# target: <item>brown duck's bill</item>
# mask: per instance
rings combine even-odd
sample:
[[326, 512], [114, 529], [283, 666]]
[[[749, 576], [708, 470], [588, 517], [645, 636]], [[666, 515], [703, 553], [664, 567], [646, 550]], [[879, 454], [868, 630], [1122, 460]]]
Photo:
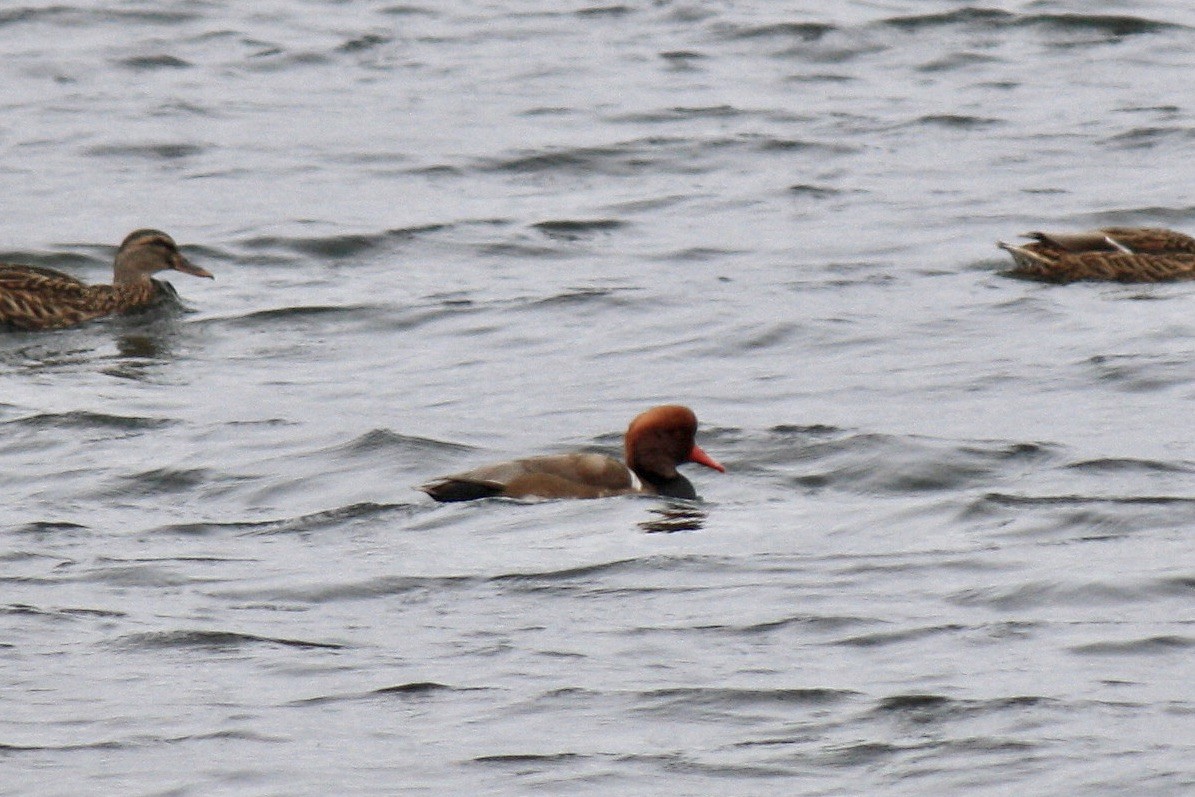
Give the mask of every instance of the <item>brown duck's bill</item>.
[[202, 268], [191, 263], [180, 255], [175, 261], [173, 265], [174, 270], [200, 277], [214, 279], [214, 275]]
[[697, 445], [695, 443], [689, 455], [689, 461], [700, 464], [720, 472], [725, 472], [725, 467], [715, 460]]

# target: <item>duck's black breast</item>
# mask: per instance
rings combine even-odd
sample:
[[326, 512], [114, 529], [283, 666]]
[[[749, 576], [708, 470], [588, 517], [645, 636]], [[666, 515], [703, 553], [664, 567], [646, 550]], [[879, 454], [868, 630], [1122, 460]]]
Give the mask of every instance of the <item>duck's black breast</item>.
[[682, 475], [678, 474], [668, 479], [650, 480], [659, 495], [667, 497], [693, 500], [698, 498], [695, 489], [690, 481]]

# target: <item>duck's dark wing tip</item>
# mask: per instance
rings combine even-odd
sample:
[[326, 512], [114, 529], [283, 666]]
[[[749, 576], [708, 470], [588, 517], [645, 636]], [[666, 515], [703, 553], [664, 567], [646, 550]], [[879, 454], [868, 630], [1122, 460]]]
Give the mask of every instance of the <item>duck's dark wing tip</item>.
[[467, 501], [499, 496], [504, 492], [504, 485], [494, 482], [467, 480], [449, 477], [444, 477], [420, 485], [417, 489], [425, 493], [438, 502], [454, 502]]

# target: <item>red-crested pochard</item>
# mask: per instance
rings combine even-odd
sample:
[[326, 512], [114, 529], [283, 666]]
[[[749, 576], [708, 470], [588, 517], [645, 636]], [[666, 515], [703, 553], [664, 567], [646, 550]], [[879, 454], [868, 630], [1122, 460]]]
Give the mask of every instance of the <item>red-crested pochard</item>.
[[593, 498], [638, 493], [688, 499], [697, 498], [693, 485], [676, 470], [678, 465], [694, 462], [724, 473], [725, 468], [696, 445], [697, 418], [690, 408], [677, 405], [663, 405], [647, 410], [631, 421], [624, 438], [626, 464], [603, 454], [585, 453], [533, 457], [485, 466], [469, 471], [439, 478], [418, 487], [437, 501], [446, 502], [463, 501], [496, 496], [516, 498]]

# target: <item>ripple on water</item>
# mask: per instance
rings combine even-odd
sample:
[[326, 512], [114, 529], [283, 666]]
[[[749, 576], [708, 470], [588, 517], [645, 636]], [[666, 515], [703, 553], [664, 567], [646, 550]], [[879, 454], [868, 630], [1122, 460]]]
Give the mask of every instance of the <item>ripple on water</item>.
[[127, 416], [78, 410], [59, 413], [40, 413], [0, 422], [0, 425], [18, 428], [41, 429], [137, 431], [146, 430], [158, 430], [179, 422], [168, 418], [137, 416]]
[[[1193, 215], [1175, 168], [1191, 138], [1180, 98], [1190, 54], [1191, 10], [1175, 2], [1113, 9], [925, 4], [599, 3], [513, 12], [502, 3], [67, 3], [0, 8], [9, 167], [12, 259], [108, 280], [114, 247], [101, 244], [144, 222], [210, 243], [185, 250], [218, 274], [213, 291], [183, 290], [200, 315], [113, 320], [46, 335], [11, 334], [0, 347], [3, 478], [3, 658], [9, 669], [0, 751], [29, 793], [264, 791], [422, 791], [428, 793], [1185, 793], [1187, 683], [1178, 677], [1195, 644], [1183, 622], [1195, 585], [1185, 554], [1195, 514], [1185, 408], [1191, 397], [1191, 286], [1036, 286], [995, 278], [991, 239], [1039, 226], [1190, 225]], [[491, 449], [526, 451], [521, 423], [545, 438], [616, 450], [629, 415], [656, 400], [692, 403], [703, 418], [702, 445], [732, 461], [714, 502], [692, 507], [645, 499], [440, 507], [406, 485], [451, 467]]]
[[288, 705], [299, 706], [310, 706], [348, 702], [375, 700], [379, 698], [397, 698], [406, 701], [430, 700], [440, 696], [479, 691], [479, 687], [456, 687], [437, 682], [427, 681], [416, 681], [383, 687], [362, 692], [331, 694], [315, 696], [294, 701]]
[[893, 17], [883, 20], [878, 24], [913, 32], [944, 27], [962, 27], [973, 30], [996, 30], [1018, 27], [1039, 28], [1054, 33], [1069, 33], [1100, 34], [1109, 39], [1117, 39], [1125, 36], [1154, 33], [1171, 30], [1181, 30], [1185, 27], [1179, 24], [1128, 15], [1087, 14], [1069, 13], [1058, 14], [1046, 13], [1024, 14], [996, 9], [964, 8], [947, 12]]
[[402, 243], [439, 232], [450, 230], [459, 225], [437, 223], [390, 229], [377, 233], [338, 234], [318, 236], [257, 236], [242, 240], [239, 245], [256, 252], [278, 250], [308, 258], [346, 260], [360, 257], [378, 251], [390, 250]]
[[[815, 426], [775, 426], [765, 438], [751, 437], [752, 456], [748, 468], [765, 467], [770, 470], [796, 472], [786, 477], [792, 485], [808, 490], [833, 490], [864, 494], [910, 495], [939, 492], [956, 492], [970, 487], [985, 486], [1021, 468], [1049, 463], [1056, 455], [1056, 448], [1041, 443], [1002, 441], [953, 441], [911, 436], [895, 436]], [[708, 435], [717, 443], [723, 435], [730, 439], [732, 434], [713, 429]]]
[[1136, 656], [1140, 655], [1151, 656], [1173, 654], [1185, 654], [1195, 647], [1195, 637], [1172, 635], [1162, 635], [1128, 640], [1106, 641], [1094, 642], [1072, 647], [1071, 651], [1079, 655], [1098, 656]]
[[[591, 177], [595, 175], [633, 176], [647, 169], [658, 172], [688, 175], [707, 173], [716, 169], [724, 159], [740, 151], [786, 154], [797, 148], [817, 154], [846, 154], [853, 151], [850, 147], [828, 143], [802, 142], [796, 144], [766, 136], [742, 135], [743, 136], [701, 138], [674, 136], [653, 136], [629, 140], [605, 146], [555, 147], [517, 153], [507, 157], [486, 159], [477, 164], [478, 171], [512, 173], [526, 175], [550, 174]], [[638, 118], [635, 124], [644, 124]]]
[[1075, 541], [1125, 538], [1141, 534], [1155, 534], [1162, 529], [1182, 530], [1195, 521], [1195, 497], [1156, 495], [1157, 496], [1039, 495], [987, 493], [971, 502], [963, 512], [963, 517], [971, 520], [986, 519], [985, 524], [1001, 535], [1047, 540], [1058, 539]]
[[133, 71], [143, 71], [150, 72], [165, 69], [187, 69], [193, 67], [191, 63], [179, 57], [167, 54], [145, 56], [135, 56], [118, 60], [118, 64]]
[[325, 582], [304, 586], [289, 586], [239, 589], [223, 589], [212, 591], [216, 597], [239, 600], [256, 600], [271, 603], [301, 603], [318, 604], [351, 601], [371, 600], [379, 597], [407, 595], [412, 593], [433, 594], [444, 596], [456, 591], [476, 589], [485, 583], [484, 579], [473, 576], [382, 576], [353, 582], [337, 583]]
[[628, 222], [617, 219], [591, 219], [585, 220], [569, 219], [546, 220], [536, 223], [531, 226], [550, 237], [571, 241], [592, 237], [597, 234], [614, 231], [626, 227]]
[[947, 598], [952, 604], [963, 606], [981, 606], [1001, 610], [1021, 610], [1033, 608], [1067, 606], [1100, 606], [1111, 607], [1151, 600], [1153, 595], [1147, 586], [1097, 581], [1041, 581], [966, 588]]
[[787, 688], [765, 689], [705, 687], [700, 688], [681, 687], [651, 690], [634, 693], [633, 697], [642, 710], [654, 710], [669, 714], [695, 712], [699, 713], [708, 710], [749, 708], [758, 706], [823, 705], [838, 703], [856, 696], [855, 691], [824, 688]]
[[368, 502], [362, 502], [294, 517], [268, 520], [193, 522], [163, 525], [151, 530], [155, 534], [201, 535], [230, 533], [246, 536], [259, 536], [301, 534], [328, 529], [340, 529], [353, 520], [384, 518], [398, 514], [408, 514], [415, 510], [412, 504], [383, 504]]
[[88, 148], [84, 154], [97, 157], [132, 159], [142, 159], [172, 161], [195, 157], [206, 152], [209, 148], [201, 144], [178, 142], [163, 142], [159, 143], [98, 145]]
[[230, 651], [258, 645], [276, 646], [293, 648], [338, 650], [345, 649], [345, 645], [334, 643], [262, 636], [228, 631], [200, 630], [177, 630], [128, 634], [111, 642], [114, 647], [129, 650], [151, 651], [201, 648]]

